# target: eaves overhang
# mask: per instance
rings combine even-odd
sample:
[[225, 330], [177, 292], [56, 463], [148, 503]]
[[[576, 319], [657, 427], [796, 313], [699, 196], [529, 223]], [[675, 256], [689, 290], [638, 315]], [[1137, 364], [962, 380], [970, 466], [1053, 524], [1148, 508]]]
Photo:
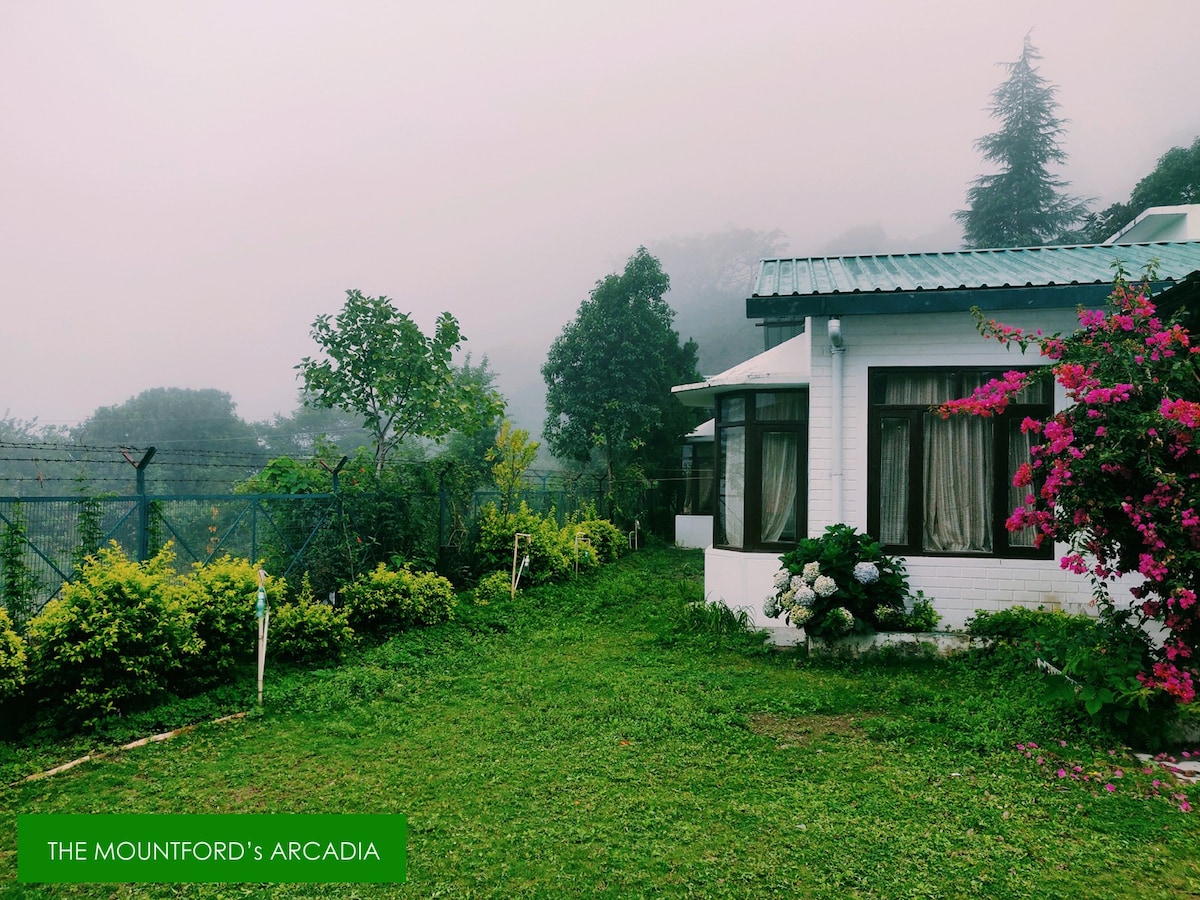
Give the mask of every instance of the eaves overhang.
[[[861, 291], [782, 295], [754, 296], [746, 300], [746, 318], [808, 317], [956, 312], [978, 308], [988, 311], [1066, 308], [1101, 306], [1112, 292], [1112, 284], [1079, 284], [1011, 287], [940, 288], [928, 290]], [[1157, 292], [1173, 285], [1172, 280], [1152, 283], [1152, 292]]]

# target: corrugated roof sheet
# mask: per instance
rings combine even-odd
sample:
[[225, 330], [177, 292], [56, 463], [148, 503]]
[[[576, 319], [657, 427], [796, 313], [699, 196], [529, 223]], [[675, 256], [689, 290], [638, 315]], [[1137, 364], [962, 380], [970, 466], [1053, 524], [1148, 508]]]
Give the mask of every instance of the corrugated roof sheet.
[[754, 291], [754, 298], [874, 292], [904, 292], [1011, 287], [1110, 284], [1114, 277], [1113, 261], [1119, 259], [1132, 277], [1139, 277], [1150, 260], [1158, 260], [1157, 281], [1176, 281], [1200, 269], [1200, 241], [1070, 246], [885, 255], [824, 257], [762, 260]]

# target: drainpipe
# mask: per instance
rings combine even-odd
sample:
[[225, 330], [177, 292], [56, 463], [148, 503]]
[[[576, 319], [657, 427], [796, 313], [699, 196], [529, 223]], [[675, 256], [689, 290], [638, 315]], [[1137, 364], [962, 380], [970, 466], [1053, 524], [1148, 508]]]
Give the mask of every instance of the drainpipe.
[[830, 511], [832, 524], [843, 523], [843, 489], [844, 473], [843, 469], [844, 367], [845, 348], [842, 334], [840, 317], [831, 317], [828, 321], [828, 328], [832, 361], [830, 398], [831, 402], [831, 445], [830, 452], [831, 504]]

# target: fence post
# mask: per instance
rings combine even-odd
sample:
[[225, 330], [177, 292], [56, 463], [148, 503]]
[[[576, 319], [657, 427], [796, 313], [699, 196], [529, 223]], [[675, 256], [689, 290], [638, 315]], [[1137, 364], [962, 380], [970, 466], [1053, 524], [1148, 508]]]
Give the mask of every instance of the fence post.
[[129, 452], [122, 450], [122, 454], [127, 461], [135, 467], [138, 515], [137, 556], [138, 562], [145, 562], [149, 555], [150, 510], [145, 491], [145, 470], [155, 453], [157, 449], [151, 445], [146, 451], [140, 461], [135, 461]]

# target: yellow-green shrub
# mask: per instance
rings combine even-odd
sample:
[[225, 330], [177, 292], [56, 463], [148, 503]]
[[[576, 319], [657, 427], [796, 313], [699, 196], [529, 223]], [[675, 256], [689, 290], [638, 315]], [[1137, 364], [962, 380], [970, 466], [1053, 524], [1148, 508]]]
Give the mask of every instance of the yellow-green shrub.
[[[186, 686], [190, 689], [202, 688], [227, 680], [238, 666], [252, 661], [257, 651], [256, 603], [258, 587], [257, 567], [245, 559], [235, 559], [227, 555], [206, 565], [197, 563], [177, 587], [184, 606], [191, 614], [195, 633], [202, 643], [201, 654], [186, 674]], [[267, 577], [265, 584], [268, 602], [274, 605], [282, 600], [286, 586], [282, 579]]]
[[408, 568], [393, 569], [381, 562], [374, 570], [359, 577], [343, 591], [350, 627], [358, 634], [386, 636], [409, 627], [432, 624], [450, 619], [457, 600], [452, 584], [446, 579], [434, 573], [414, 571]]
[[568, 526], [572, 533], [582, 532], [587, 535], [599, 561], [603, 563], [615, 562], [628, 547], [627, 536], [607, 520], [596, 518], [588, 518]]
[[23, 640], [16, 632], [6, 610], [0, 606], [0, 703], [17, 697], [21, 692], [26, 680], [26, 656]]
[[310, 584], [306, 575], [296, 601], [285, 602], [272, 609], [269, 629], [268, 652], [273, 659], [298, 663], [313, 663], [337, 659], [352, 640], [354, 632], [348, 624], [348, 611], [314, 601]]
[[505, 516], [490, 504], [482, 509], [479, 516], [479, 537], [476, 544], [478, 570], [486, 572], [499, 570], [512, 572], [514, 535], [518, 533], [529, 535], [528, 539], [520, 537], [517, 554], [518, 566], [524, 555], [528, 554], [530, 561], [529, 569], [522, 575], [521, 584], [544, 584], [566, 579], [573, 570], [573, 548], [552, 517], [543, 517], [533, 512], [523, 501], [517, 510]]
[[168, 547], [144, 564], [132, 562], [115, 543], [86, 560], [76, 580], [63, 585], [61, 594], [30, 620], [26, 634], [30, 687], [39, 701], [59, 717], [89, 725], [105, 716], [146, 706], [166, 693], [174, 677], [196, 658], [201, 645], [193, 630], [191, 617], [174, 588], [173, 554]]

